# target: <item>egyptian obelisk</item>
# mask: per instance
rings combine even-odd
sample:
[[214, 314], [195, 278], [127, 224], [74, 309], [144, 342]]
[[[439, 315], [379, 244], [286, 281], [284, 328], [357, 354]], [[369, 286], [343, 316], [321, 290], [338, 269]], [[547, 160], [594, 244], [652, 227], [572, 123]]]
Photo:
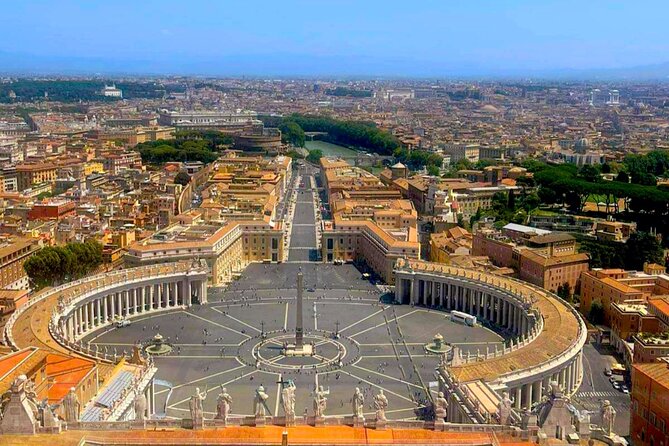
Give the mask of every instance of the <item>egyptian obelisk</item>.
[[295, 346], [297, 350], [301, 350], [303, 346], [303, 274], [300, 267], [297, 276], [297, 298], [296, 321], [296, 325]]

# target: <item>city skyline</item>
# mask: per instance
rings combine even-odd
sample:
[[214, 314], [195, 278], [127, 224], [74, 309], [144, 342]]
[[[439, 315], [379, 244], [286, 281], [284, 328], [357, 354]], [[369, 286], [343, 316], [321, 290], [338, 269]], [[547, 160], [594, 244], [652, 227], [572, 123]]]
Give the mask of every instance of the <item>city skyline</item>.
[[[131, 4], [123, 2], [89, 4], [75, 0], [53, 3], [45, 2], [5, 5], [6, 23], [0, 45], [0, 72], [14, 74], [132, 74], [136, 75], [275, 76], [494, 77], [662, 79], [669, 75], [669, 32], [662, 25], [662, 10], [668, 9], [665, 3], [653, 2], [642, 9], [620, 2], [544, 2], [538, 5], [522, 0], [500, 3], [486, 2], [458, 5], [428, 2], [417, 5], [379, 2], [320, 2], [316, 4], [294, 1], [262, 4], [191, 2], [185, 8], [177, 2]], [[647, 15], [648, 9], [659, 13]]]

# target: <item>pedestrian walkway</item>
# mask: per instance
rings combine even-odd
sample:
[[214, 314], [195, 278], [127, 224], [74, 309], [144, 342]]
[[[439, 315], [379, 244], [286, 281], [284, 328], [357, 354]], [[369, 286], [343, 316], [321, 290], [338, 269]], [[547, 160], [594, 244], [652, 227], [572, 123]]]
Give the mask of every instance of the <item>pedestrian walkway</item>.
[[577, 392], [575, 396], [578, 398], [612, 398], [625, 395], [626, 394], [616, 391], [587, 391], [583, 392]]

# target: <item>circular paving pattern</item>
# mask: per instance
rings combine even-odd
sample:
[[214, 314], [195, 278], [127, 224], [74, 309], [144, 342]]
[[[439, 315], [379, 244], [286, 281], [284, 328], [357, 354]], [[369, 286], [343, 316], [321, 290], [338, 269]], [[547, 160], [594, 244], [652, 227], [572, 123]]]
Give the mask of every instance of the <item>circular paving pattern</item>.
[[238, 359], [246, 365], [253, 366], [263, 371], [279, 373], [289, 376], [302, 375], [306, 376], [322, 372], [329, 372], [353, 363], [360, 358], [360, 349], [358, 345], [353, 339], [343, 336], [336, 336], [336, 332], [320, 331], [311, 332], [304, 335], [304, 344], [307, 344], [312, 352], [303, 356], [292, 356], [285, 352], [286, 346], [295, 342], [295, 335], [294, 331], [282, 329], [252, 337], [242, 342], [237, 351]]
[[[382, 388], [390, 401], [388, 414], [391, 419], [412, 419], [420, 415], [435, 381], [434, 372], [440, 356], [426, 351], [425, 347], [439, 332], [447, 344], [459, 346], [464, 353], [482, 351], [502, 343], [502, 337], [485, 328], [464, 326], [450, 321], [446, 313], [425, 308], [380, 303], [382, 292], [361, 277], [360, 272], [351, 265], [287, 264], [278, 265], [251, 265], [240, 279], [225, 290], [209, 289], [209, 304], [138, 317], [129, 326], [108, 328], [92, 334], [85, 340], [103, 347], [129, 351], [135, 343], [149, 341], [158, 331], [172, 347], [172, 352], [154, 358], [158, 371], [156, 377], [156, 412], [173, 418], [188, 415], [188, 400], [196, 388], [209, 390], [203, 406], [208, 417], [213, 417], [220, 387], [225, 386], [234, 399], [232, 414], [251, 415], [253, 393], [262, 384], [270, 397], [268, 404], [273, 413], [281, 414], [278, 381], [289, 379], [296, 383], [296, 410], [301, 415], [306, 408], [311, 414], [313, 388], [318, 384], [330, 389], [326, 415], [349, 415], [351, 395], [358, 386], [365, 394], [365, 414], [373, 416], [372, 398]], [[314, 346], [314, 355], [297, 357], [284, 354], [284, 344], [294, 342], [296, 309], [295, 276], [300, 265], [304, 273], [305, 287], [304, 300], [304, 342]]]

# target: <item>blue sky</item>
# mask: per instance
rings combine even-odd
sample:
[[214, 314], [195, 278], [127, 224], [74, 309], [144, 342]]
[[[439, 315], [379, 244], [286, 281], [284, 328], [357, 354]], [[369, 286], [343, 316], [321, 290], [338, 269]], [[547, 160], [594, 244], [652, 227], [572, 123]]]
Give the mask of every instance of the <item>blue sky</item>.
[[468, 1], [326, 0], [258, 0], [208, 1], [194, 0], [20, 1], [10, 0], [2, 4], [2, 25], [0, 29], [0, 50], [6, 57], [27, 58], [23, 65], [43, 58], [65, 64], [72, 60], [96, 59], [98, 66], [145, 63], [152, 70], [231, 72], [248, 69], [266, 74], [329, 70], [362, 74], [375, 71], [391, 74], [418, 73], [430, 74], [489, 73], [626, 67], [669, 62], [669, 1], [527, 0]]

